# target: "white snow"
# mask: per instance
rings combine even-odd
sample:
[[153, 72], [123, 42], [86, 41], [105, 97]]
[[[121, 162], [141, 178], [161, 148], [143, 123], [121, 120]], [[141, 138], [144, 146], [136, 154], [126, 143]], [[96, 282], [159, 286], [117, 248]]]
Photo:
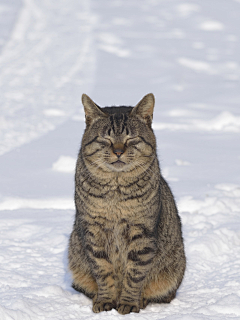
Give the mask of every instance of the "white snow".
[[66, 156], [60, 156], [58, 160], [55, 162], [54, 162], [52, 166], [53, 170], [57, 171], [70, 173], [74, 173], [76, 164], [76, 159], [72, 157]]
[[156, 100], [153, 125], [157, 138], [159, 159], [163, 174], [169, 182], [175, 196], [182, 220], [187, 259], [187, 269], [184, 280], [178, 291], [177, 296], [170, 304], [150, 305], [139, 313], [126, 315], [125, 319], [218, 320], [240, 318], [240, 95], [239, 87], [240, 73], [239, 19], [240, 1], [208, 0], [183, 1], [179, 0], [132, 0], [128, 1], [66, 0], [41, 1], [33, 0], [0, 0], [0, 243], [0, 320], [20, 320], [119, 319], [124, 318], [114, 310], [97, 314], [92, 313], [92, 301], [71, 288], [71, 276], [67, 269], [67, 246], [74, 219], [74, 169], [84, 127], [84, 116], [80, 95], [87, 92], [98, 105], [135, 105], [146, 93], [154, 92]]
[[201, 23], [199, 27], [201, 30], [208, 31], [220, 31], [224, 29], [224, 25], [220, 22], [218, 21], [208, 20], [210, 21], [205, 21]]
[[187, 17], [191, 15], [192, 13], [200, 11], [200, 6], [196, 4], [190, 3], [182, 3], [177, 6], [178, 13], [179, 12], [183, 17]]
[[46, 109], [44, 110], [43, 111], [44, 115], [51, 117], [58, 117], [65, 116], [65, 113], [63, 111], [56, 109]]
[[190, 164], [190, 162], [179, 159], [176, 159], [175, 161], [176, 165], [181, 166], [189, 166]]
[[214, 72], [213, 71], [210, 64], [204, 61], [200, 61], [186, 58], [179, 58], [178, 60], [179, 64], [180, 64], [197, 72], [205, 72], [210, 74]]
[[74, 206], [73, 199], [69, 198], [59, 198], [37, 199], [19, 198], [9, 197], [5, 197], [7, 198], [3, 198], [0, 204], [0, 211], [5, 210], [15, 210], [23, 208], [42, 209], [74, 209]]
[[[236, 132], [240, 132], [240, 116], [236, 116], [231, 113], [227, 111], [224, 111], [212, 119], [206, 120], [195, 119], [193, 118], [187, 119], [186, 123], [168, 123], [166, 122], [162, 123], [154, 122], [153, 127], [156, 130], [170, 129], [171, 130], [182, 130], [193, 131], [197, 130], [197, 131], [201, 130], [206, 131], [217, 131]], [[172, 110], [170, 115], [174, 117], [180, 116], [184, 114], [184, 111], [178, 110]]]

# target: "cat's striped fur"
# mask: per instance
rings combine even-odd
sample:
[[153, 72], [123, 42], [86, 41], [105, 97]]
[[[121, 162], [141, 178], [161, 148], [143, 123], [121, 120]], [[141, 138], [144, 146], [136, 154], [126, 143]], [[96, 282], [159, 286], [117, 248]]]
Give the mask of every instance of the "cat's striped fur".
[[180, 219], [178, 215], [174, 199], [168, 185], [161, 175], [156, 152], [156, 140], [151, 126], [154, 104], [154, 98], [153, 94], [148, 94], [134, 107], [110, 107], [100, 108], [86, 95], [81, 96], [86, 116], [86, 129], [84, 133], [76, 167], [75, 182], [75, 194], [76, 214], [75, 221], [69, 244], [69, 265], [73, 278], [73, 287], [93, 299], [93, 311], [98, 312], [115, 308], [122, 314], [133, 312], [138, 312], [150, 302], [170, 302], [174, 297], [183, 277], [185, 269], [185, 258]]

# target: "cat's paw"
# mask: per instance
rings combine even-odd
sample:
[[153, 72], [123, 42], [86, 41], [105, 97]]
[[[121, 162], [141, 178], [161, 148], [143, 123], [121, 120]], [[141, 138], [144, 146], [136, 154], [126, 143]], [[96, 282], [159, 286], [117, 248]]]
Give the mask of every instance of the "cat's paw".
[[140, 309], [140, 308], [135, 305], [119, 304], [119, 305], [117, 309], [118, 313], [122, 314], [124, 314], [122, 315], [127, 314], [131, 312], [139, 313]]
[[93, 307], [92, 309], [94, 313], [98, 313], [104, 311], [109, 311], [113, 309], [114, 308], [116, 308], [116, 303], [112, 301], [106, 301], [102, 300], [104, 301], [97, 301], [93, 303]]

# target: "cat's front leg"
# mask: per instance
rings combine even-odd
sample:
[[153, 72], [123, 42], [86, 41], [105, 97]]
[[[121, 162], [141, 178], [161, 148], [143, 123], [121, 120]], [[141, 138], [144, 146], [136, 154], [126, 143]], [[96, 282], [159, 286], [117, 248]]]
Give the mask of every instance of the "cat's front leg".
[[96, 240], [90, 232], [86, 237], [86, 241], [85, 248], [93, 275], [97, 284], [98, 289], [96, 294], [93, 300], [93, 312], [97, 313], [103, 311], [108, 311], [116, 307], [117, 295], [115, 288], [115, 283], [113, 271], [113, 265], [105, 248], [105, 247], [100, 239], [97, 239], [100, 241], [94, 241]]
[[131, 312], [139, 313], [140, 309], [140, 300], [143, 283], [145, 276], [140, 275], [139, 277], [131, 277], [129, 273], [128, 273], [123, 282], [123, 286], [122, 290], [117, 309], [120, 314], [127, 314]]
[[98, 263], [99, 268], [99, 272], [96, 276], [96, 281], [98, 286], [98, 290], [97, 294], [93, 300], [93, 312], [97, 313], [103, 311], [108, 311], [114, 308], [116, 308], [117, 304], [117, 297], [114, 282], [112, 270], [111, 265], [106, 265], [106, 263]]
[[132, 246], [130, 244], [130, 251], [128, 252], [126, 272], [123, 281], [123, 285], [122, 290], [117, 309], [120, 314], [126, 314], [132, 312], [140, 312], [141, 303], [140, 303], [143, 285], [147, 275], [148, 275], [151, 268], [155, 252], [155, 248], [153, 243], [143, 243], [141, 240], [141, 244]]

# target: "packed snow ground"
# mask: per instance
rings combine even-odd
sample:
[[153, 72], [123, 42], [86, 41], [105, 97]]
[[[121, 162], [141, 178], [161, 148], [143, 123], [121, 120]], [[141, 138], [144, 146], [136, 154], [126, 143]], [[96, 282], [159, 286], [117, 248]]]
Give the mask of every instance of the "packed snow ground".
[[239, 89], [240, 71], [240, 0], [234, 0], [139, 0], [120, 1], [94, 0], [43, 0], [0, 0], [0, 196], [0, 320], [119, 319], [123, 317], [114, 310], [97, 314], [91, 313], [92, 301], [71, 289], [71, 277], [67, 269], [67, 246], [74, 218], [73, 185], [74, 167], [84, 127], [84, 116], [81, 104], [81, 94], [85, 92], [100, 105], [135, 105], [146, 93], [153, 92], [156, 98], [156, 104], [153, 124], [157, 138], [159, 158], [163, 174], [170, 183], [177, 202], [182, 220], [187, 259], [187, 271], [176, 298], [170, 304], [150, 305], [138, 314], [125, 315], [125, 319], [169, 319], [173, 320], [240, 319], [240, 313], [240, 93]]

